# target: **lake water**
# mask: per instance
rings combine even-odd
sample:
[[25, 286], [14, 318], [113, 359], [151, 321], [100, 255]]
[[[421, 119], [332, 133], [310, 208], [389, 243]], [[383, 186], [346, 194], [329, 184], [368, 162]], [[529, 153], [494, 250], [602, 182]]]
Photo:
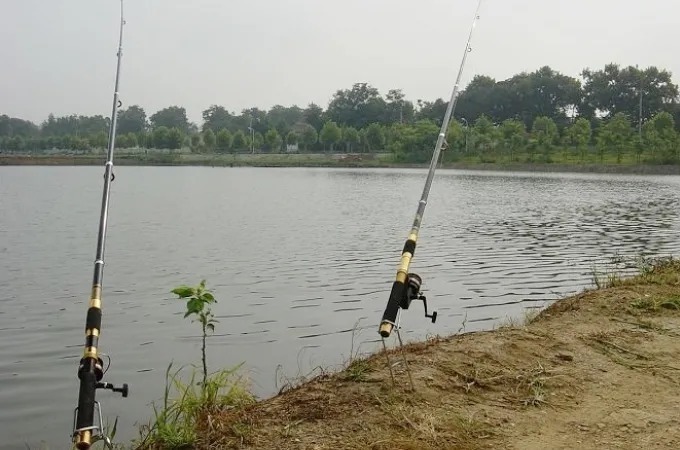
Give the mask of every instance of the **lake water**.
[[[208, 345], [208, 365], [215, 369], [242, 363], [257, 395], [272, 395], [289, 378], [308, 373], [317, 366], [334, 369], [348, 359], [351, 349], [369, 352], [379, 348], [377, 328], [426, 177], [426, 170], [283, 169], [184, 167], [115, 167], [105, 261], [101, 350], [113, 357], [106, 381], [131, 385], [129, 399], [101, 390], [97, 395], [109, 420], [119, 416], [118, 441], [137, 437], [136, 425], [152, 416], [150, 403], [161, 398], [167, 364], [200, 364], [200, 326], [182, 318], [184, 303], [169, 293], [173, 287], [206, 279], [219, 302], [212, 308], [220, 320]], [[425, 318], [419, 301], [402, 316], [403, 336], [410, 341], [428, 336], [492, 328], [509, 317], [522, 318], [526, 308], [545, 307], [557, 298], [592, 286], [592, 269], [608, 270], [611, 258], [678, 255], [680, 177], [437, 171], [411, 269], [422, 276], [429, 305], [440, 313], [435, 325]], [[38, 448], [43, 441], [53, 448], [69, 448], [72, 418], [78, 392], [77, 365], [82, 352], [85, 317], [91, 284], [103, 177], [102, 167], [0, 167], [0, 444], [0, 448]]]

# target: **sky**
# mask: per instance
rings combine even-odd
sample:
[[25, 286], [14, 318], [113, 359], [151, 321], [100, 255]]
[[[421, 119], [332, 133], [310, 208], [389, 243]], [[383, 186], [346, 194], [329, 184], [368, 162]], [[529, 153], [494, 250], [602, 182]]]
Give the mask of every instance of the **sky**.
[[[169, 105], [185, 106], [190, 120], [200, 125], [202, 110], [216, 103], [235, 113], [252, 106], [267, 109], [276, 104], [305, 107], [312, 102], [325, 108], [337, 89], [349, 89], [356, 81], [369, 83], [385, 95], [390, 88], [402, 89], [408, 100], [450, 98], [478, 0], [126, 0], [120, 92], [123, 108], [139, 103], [149, 115]], [[680, 60], [677, 56], [677, 30], [680, 2], [674, 0], [483, 0], [462, 80], [463, 87], [478, 73], [500, 80], [547, 65], [569, 76], [578, 77], [584, 68], [599, 69], [609, 62], [646, 67], [654, 65], [672, 72], [674, 83], [680, 83]], [[50, 114], [110, 115], [115, 74], [120, 4], [118, 0], [0, 0], [0, 113], [41, 123]]]

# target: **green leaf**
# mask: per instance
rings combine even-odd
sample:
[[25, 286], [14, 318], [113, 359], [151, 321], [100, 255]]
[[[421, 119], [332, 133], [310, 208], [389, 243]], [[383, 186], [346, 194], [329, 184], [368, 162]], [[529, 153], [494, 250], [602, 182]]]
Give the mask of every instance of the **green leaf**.
[[193, 313], [197, 314], [200, 313], [203, 307], [203, 302], [196, 298], [191, 298], [187, 303], [187, 310], [190, 314]]
[[215, 300], [213, 295], [209, 292], [204, 292], [201, 297], [206, 300], [210, 302], [214, 302]]
[[194, 288], [184, 285], [182, 285], [172, 290], [172, 294], [173, 293], [177, 295], [181, 298], [191, 297], [194, 293]]

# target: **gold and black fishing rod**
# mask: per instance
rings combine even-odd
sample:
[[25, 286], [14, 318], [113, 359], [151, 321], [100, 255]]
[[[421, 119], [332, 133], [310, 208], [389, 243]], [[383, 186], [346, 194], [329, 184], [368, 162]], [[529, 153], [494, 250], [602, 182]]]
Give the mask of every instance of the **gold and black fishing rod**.
[[400, 341], [398, 320], [402, 309], [408, 309], [412, 300], [423, 300], [425, 309], [425, 316], [435, 322], [437, 317], [437, 313], [428, 314], [426, 299], [420, 291], [422, 280], [417, 274], [409, 273], [410, 264], [415, 252], [417, 239], [431, 186], [440, 154], [446, 142], [446, 135], [453, 112], [458, 99], [460, 82], [468, 54], [471, 50], [470, 46], [472, 35], [478, 19], [482, 1], [479, 0], [470, 31], [454, 88], [444, 116], [430, 165], [428, 174], [412, 227], [403, 249], [395, 280], [379, 327], [379, 332], [385, 345], [384, 339], [389, 337], [395, 327]]
[[115, 144], [118, 108], [121, 104], [119, 97], [119, 83], [122, 53], [123, 28], [125, 24], [123, 9], [123, 0], [120, 0], [120, 30], [117, 57], [117, 64], [112, 112], [108, 140], [108, 148], [105, 166], [104, 183], [92, 288], [86, 319], [84, 352], [79, 364], [77, 375], [80, 381], [78, 405], [74, 412], [74, 427], [72, 436], [76, 449], [87, 450], [98, 440], [103, 440], [109, 448], [113, 448], [110, 440], [104, 433], [101, 406], [95, 399], [97, 389], [107, 389], [121, 393], [124, 398], [128, 396], [128, 387], [126, 383], [119, 387], [101, 381], [105, 372], [98, 348], [102, 317], [102, 288], [104, 264], [104, 255], [111, 182], [114, 178], [113, 171], [113, 155]]

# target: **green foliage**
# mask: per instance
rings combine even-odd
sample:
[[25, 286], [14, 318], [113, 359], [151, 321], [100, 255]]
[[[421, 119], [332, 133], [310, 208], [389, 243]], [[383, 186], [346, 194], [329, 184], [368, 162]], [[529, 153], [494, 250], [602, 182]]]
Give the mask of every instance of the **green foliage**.
[[232, 148], [235, 150], [242, 150], [246, 149], [248, 145], [246, 139], [246, 137], [243, 131], [239, 130], [233, 135]]
[[[533, 160], [536, 152], [543, 152], [543, 162], [555, 162], [562, 150], [564, 163], [576, 159], [583, 163], [601, 162], [638, 163], [679, 163], [677, 130], [680, 125], [680, 108], [677, 85], [673, 83], [669, 72], [652, 66], [644, 69], [609, 64], [600, 70], [583, 70], [583, 84], [546, 66], [532, 72], [524, 72], [500, 81], [483, 75], [476, 76], [461, 93], [452, 123], [447, 133], [448, 150], [443, 155], [449, 162], [468, 158], [489, 162]], [[202, 145], [195, 136], [198, 131], [189, 121], [184, 107], [172, 106], [159, 110], [148, 119], [142, 106], [133, 105], [118, 112], [117, 147], [171, 149], [191, 146], [193, 151], [212, 151], [217, 147], [241, 152], [250, 151], [250, 125], [255, 131], [254, 147], [271, 151], [278, 149], [284, 136], [287, 143], [298, 143], [306, 152], [317, 152], [324, 148], [349, 152], [391, 149], [402, 158], [423, 159], [421, 143], [417, 149], [405, 151], [405, 144], [397, 141], [404, 135], [412, 143], [415, 135], [405, 128], [424, 120], [440, 126], [448, 102], [443, 99], [408, 101], [401, 89], [389, 89], [384, 95], [368, 83], [355, 83], [348, 89], [337, 90], [326, 110], [313, 102], [306, 107], [274, 105], [267, 111], [254, 107], [231, 112], [223, 106], [213, 104], [202, 112]], [[81, 152], [106, 149], [110, 121], [109, 117], [72, 115], [60, 117], [51, 114], [40, 126], [25, 120], [0, 114], [0, 149], [4, 152], [39, 152], [57, 150]], [[619, 112], [626, 115], [632, 128], [637, 132], [640, 98], [642, 102], [642, 136], [624, 136], [623, 142], [612, 137], [616, 127], [603, 131]], [[218, 146], [216, 135], [226, 129], [232, 136], [231, 146], [223, 139]], [[461, 127], [460, 122], [464, 116], [471, 126]]]
[[319, 140], [326, 146], [330, 146], [330, 150], [333, 151], [334, 145], [340, 141], [342, 137], [342, 131], [336, 123], [332, 121], [327, 121], [324, 125], [319, 134]]
[[623, 113], [618, 113], [599, 130], [598, 138], [598, 148], [600, 151], [600, 161], [602, 162], [605, 149], [610, 148], [615, 150], [617, 157], [617, 162], [621, 163], [622, 154], [632, 145], [632, 130], [630, 122], [627, 116]]
[[190, 129], [190, 125], [187, 116], [185, 107], [171, 106], [158, 111], [149, 118], [152, 128], [156, 129], [160, 127], [165, 127], [171, 129], [175, 128], [180, 131], [180, 135], [184, 133], [188, 133]]
[[267, 131], [264, 137], [265, 144], [267, 148], [270, 152], [278, 152], [280, 149], [283, 141], [281, 137], [276, 129], [271, 129]]
[[143, 108], [138, 105], [133, 105], [128, 108], [119, 110], [117, 120], [117, 132], [122, 134], [131, 133], [140, 133], [145, 131], [148, 126], [146, 114]]
[[215, 148], [216, 144], [216, 137], [212, 129], [208, 128], [202, 134], [203, 141], [205, 146], [208, 150], [208, 151], [212, 151]]
[[376, 123], [371, 123], [366, 130], [365, 137], [368, 151], [373, 151], [382, 150], [385, 143], [385, 134], [382, 127]]
[[360, 139], [359, 132], [355, 128], [351, 127], [347, 127], [342, 130], [342, 140], [345, 144], [347, 152], [352, 152], [360, 143]]
[[184, 318], [195, 315], [202, 328], [202, 353], [203, 375], [203, 385], [206, 385], [208, 374], [206, 356], [206, 340], [208, 330], [214, 333], [214, 324], [218, 322], [214, 317], [213, 313], [207, 305], [217, 302], [209, 290], [205, 289], [205, 280], [202, 280], [199, 285], [194, 287], [183, 285], [171, 290], [175, 294], [181, 299], [187, 299], [186, 310]]
[[142, 439], [137, 444], [137, 449], [183, 449], [192, 448], [197, 442], [199, 425], [203, 418], [210, 414], [215, 414], [226, 409], [250, 404], [254, 401], [254, 397], [248, 390], [242, 379], [235, 377], [241, 365], [226, 370], [222, 370], [209, 375], [207, 381], [201, 384], [196, 382], [196, 370], [192, 371], [188, 382], [183, 382], [180, 377], [181, 368], [172, 373], [172, 362], [168, 367], [165, 374], [165, 387], [162, 406], [160, 408], [153, 404], [154, 416], [154, 422], [141, 428]]
[[[228, 152], [232, 147], [233, 137], [229, 130], [225, 129], [221, 129], [215, 137], [216, 148], [221, 152]], [[206, 132], [213, 132], [209, 128]]]
[[317, 132], [314, 127], [308, 124], [303, 124], [302, 131], [300, 137], [300, 142], [305, 148], [305, 150], [309, 151], [311, 150], [311, 146], [315, 144], [318, 140], [318, 136]]
[[290, 131], [286, 136], [286, 143], [292, 145], [297, 144], [299, 140], [299, 137], [297, 133], [293, 131]]
[[565, 130], [565, 140], [566, 144], [572, 147], [579, 154], [581, 163], [585, 160], [585, 153], [592, 136], [592, 131], [590, 122], [584, 118], [578, 118], [571, 126]]

